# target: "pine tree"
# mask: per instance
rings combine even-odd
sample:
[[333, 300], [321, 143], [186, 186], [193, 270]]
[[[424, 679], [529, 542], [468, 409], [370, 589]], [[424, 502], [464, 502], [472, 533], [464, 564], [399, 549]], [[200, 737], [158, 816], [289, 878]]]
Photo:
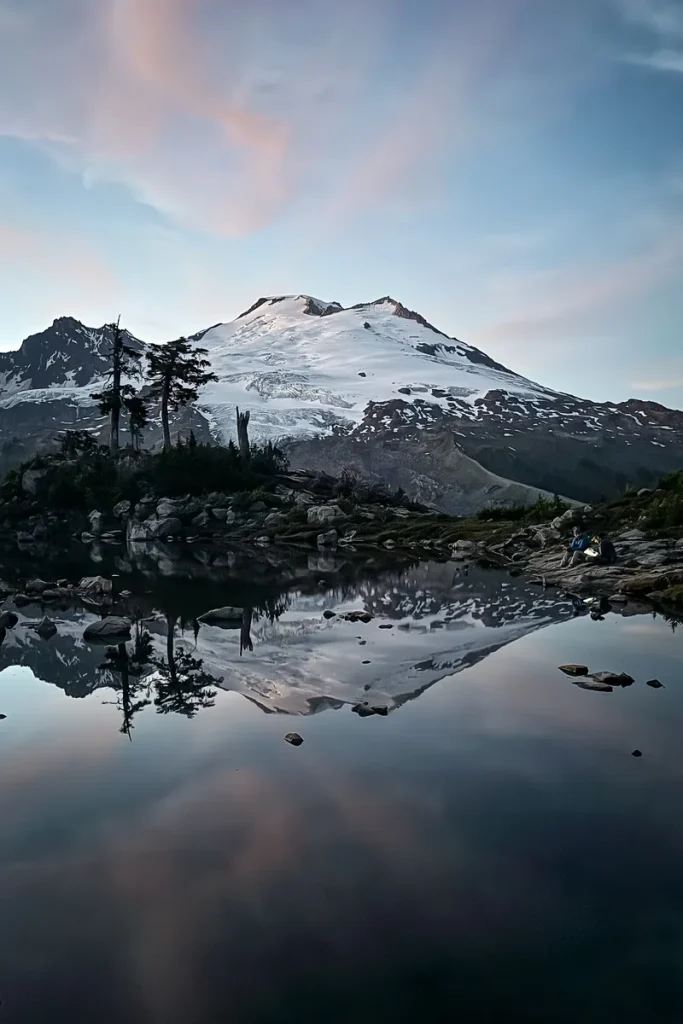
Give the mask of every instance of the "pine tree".
[[205, 349], [194, 348], [186, 338], [182, 337], [176, 340], [150, 350], [147, 355], [151, 396], [160, 399], [165, 452], [171, 450], [171, 440], [169, 424], [169, 409], [176, 410], [196, 400], [200, 388], [210, 382], [219, 379], [207, 369], [211, 365], [204, 357], [207, 353]]
[[143, 432], [149, 421], [147, 407], [139, 393], [134, 392], [127, 395], [124, 400], [125, 409], [128, 415], [130, 438], [131, 436], [131, 447], [135, 452], [139, 452], [143, 438]]
[[124, 376], [134, 377], [139, 376], [141, 353], [124, 343], [124, 333], [120, 329], [120, 316], [115, 324], [109, 325], [112, 332], [112, 346], [109, 352], [111, 368], [108, 374], [108, 385], [101, 391], [91, 396], [99, 402], [100, 413], [110, 416], [110, 449], [113, 454], [119, 449], [120, 418], [126, 392], [130, 386], [121, 383]]

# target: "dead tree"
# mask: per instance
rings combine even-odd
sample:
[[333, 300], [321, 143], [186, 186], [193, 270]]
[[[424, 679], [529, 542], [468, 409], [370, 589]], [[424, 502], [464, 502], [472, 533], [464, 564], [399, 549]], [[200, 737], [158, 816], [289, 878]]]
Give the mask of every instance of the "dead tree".
[[250, 455], [250, 447], [248, 433], [248, 426], [250, 419], [250, 411], [241, 414], [238, 407], [236, 408], [238, 443], [240, 454], [243, 460], [248, 460]]

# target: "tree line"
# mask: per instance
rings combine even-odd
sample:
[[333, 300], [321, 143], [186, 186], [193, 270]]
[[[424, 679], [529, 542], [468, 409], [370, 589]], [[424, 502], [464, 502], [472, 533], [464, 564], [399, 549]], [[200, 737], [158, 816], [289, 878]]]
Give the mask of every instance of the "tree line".
[[143, 354], [127, 343], [118, 319], [116, 323], [110, 325], [112, 343], [108, 354], [110, 366], [105, 387], [91, 396], [99, 403], [100, 412], [110, 419], [110, 451], [115, 454], [119, 448], [122, 416], [127, 416], [132, 449], [138, 452], [142, 444], [145, 428], [149, 421], [148, 404], [159, 401], [165, 452], [172, 448], [168, 413], [175, 412], [196, 400], [201, 387], [218, 379], [211, 371], [206, 349], [192, 346], [186, 337], [147, 350], [145, 357], [148, 383], [146, 389], [137, 389], [130, 381], [140, 381], [143, 377]]

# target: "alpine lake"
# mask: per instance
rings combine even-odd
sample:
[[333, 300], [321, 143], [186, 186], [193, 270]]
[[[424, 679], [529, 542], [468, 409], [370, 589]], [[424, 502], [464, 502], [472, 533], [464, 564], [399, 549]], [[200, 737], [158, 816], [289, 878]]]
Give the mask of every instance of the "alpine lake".
[[[312, 554], [292, 549], [242, 549], [219, 555], [203, 547], [95, 546], [52, 553], [37, 564], [28, 551], [2, 563], [8, 590], [36, 577], [47, 582], [99, 576], [112, 581], [113, 594], [45, 603], [37, 585], [25, 600], [10, 592], [0, 659], [0, 957], [0, 1023], [8, 1024], [314, 1024], [455, 1021], [556, 1024], [683, 1020], [683, 629], [640, 603], [599, 609], [470, 560], [407, 562], [389, 554]], [[131, 620], [130, 639], [86, 642], [83, 632], [108, 612]], [[559, 671], [572, 662], [592, 673], [626, 673], [633, 683], [609, 685]], [[47, 614], [56, 632], [35, 629]]]

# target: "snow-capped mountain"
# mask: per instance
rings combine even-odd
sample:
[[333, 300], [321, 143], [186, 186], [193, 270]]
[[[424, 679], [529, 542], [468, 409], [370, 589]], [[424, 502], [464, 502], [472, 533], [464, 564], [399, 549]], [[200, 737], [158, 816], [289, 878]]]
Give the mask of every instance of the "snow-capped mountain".
[[[596, 403], [554, 391], [514, 373], [479, 350], [446, 335], [390, 297], [350, 307], [303, 295], [262, 298], [235, 320], [199, 332], [191, 339], [206, 350], [218, 381], [205, 387], [195, 409], [186, 412], [180, 427], [224, 442], [234, 435], [235, 406], [250, 409], [253, 439], [276, 439], [287, 447], [294, 466], [339, 471], [344, 467], [402, 487], [453, 511], [467, 511], [488, 501], [525, 499], [528, 495], [509, 489], [509, 480], [589, 501], [618, 491], [630, 482], [645, 486], [682, 464], [683, 413], [650, 402]], [[0, 437], [6, 460], [17, 460], [67, 426], [104, 428], [91, 397], [106, 371], [111, 329], [92, 330], [69, 318], [61, 318], [46, 331], [27, 339], [18, 351], [0, 354]], [[129, 336], [128, 341], [144, 350], [144, 343]], [[158, 440], [153, 429], [147, 443]]]

